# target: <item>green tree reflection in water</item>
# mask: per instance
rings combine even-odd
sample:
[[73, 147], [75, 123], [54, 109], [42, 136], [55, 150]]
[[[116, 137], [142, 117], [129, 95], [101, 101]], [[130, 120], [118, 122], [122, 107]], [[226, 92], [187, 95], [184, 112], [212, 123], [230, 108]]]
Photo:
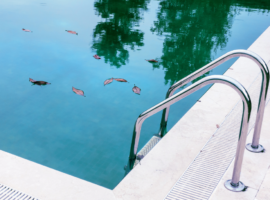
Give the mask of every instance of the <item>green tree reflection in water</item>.
[[159, 11], [157, 15], [158, 21], [155, 21], [151, 31], [166, 37], [163, 44], [163, 54], [159, 63], [153, 65], [154, 68], [159, 68], [161, 65], [165, 70], [165, 84], [172, 84], [212, 61], [212, 52], [218, 49], [225, 47], [227, 42], [234, 15], [236, 14], [237, 10], [232, 7], [232, 0], [221, 1], [213, 0], [208, 0], [204, 1], [198, 0], [184, 0], [180, 1], [176, 0], [161, 0]]
[[118, 68], [124, 65], [128, 62], [129, 54], [128, 48], [133, 50], [137, 47], [140, 47], [144, 45], [143, 41], [144, 33], [134, 27], [138, 26], [139, 23], [142, 18], [142, 11], [147, 10], [147, 5], [149, 2], [149, 0], [99, 0], [94, 3], [97, 14], [101, 16], [105, 21], [97, 24], [94, 30], [94, 33], [92, 49], [96, 51], [99, 56], [103, 56], [106, 63], [110, 63], [111, 66], [115, 66]]

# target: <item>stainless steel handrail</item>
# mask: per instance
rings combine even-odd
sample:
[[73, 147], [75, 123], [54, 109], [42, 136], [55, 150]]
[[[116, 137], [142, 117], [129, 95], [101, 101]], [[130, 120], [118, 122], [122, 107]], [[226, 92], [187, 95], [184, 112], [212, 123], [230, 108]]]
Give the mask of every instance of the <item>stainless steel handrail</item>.
[[244, 87], [238, 82], [232, 78], [226, 76], [218, 75], [215, 75], [206, 77], [168, 98], [139, 115], [138, 119], [136, 121], [134, 128], [131, 146], [129, 160], [128, 164], [126, 167], [126, 174], [133, 168], [136, 159], [139, 141], [141, 129], [144, 120], [160, 111], [169, 106], [177, 102], [187, 96], [207, 85], [215, 83], [221, 83], [229, 86], [233, 88], [240, 96], [242, 100], [243, 106], [243, 111], [242, 118], [239, 135], [233, 174], [232, 179], [227, 181], [225, 186], [229, 189], [233, 191], [240, 191], [244, 189], [244, 184], [238, 180], [240, 180], [240, 175], [243, 158], [245, 148], [245, 144], [247, 135], [249, 122], [251, 111], [251, 100], [248, 93]]
[[[172, 96], [175, 90], [183, 86], [223, 63], [235, 57], [245, 57], [250, 59], [254, 61], [259, 67], [261, 71], [262, 75], [262, 81], [257, 113], [254, 131], [253, 137], [252, 144], [247, 144], [246, 148], [250, 151], [255, 152], [261, 152], [264, 150], [263, 146], [259, 144], [260, 135], [261, 131], [261, 126], [263, 121], [264, 111], [267, 94], [269, 83], [269, 70], [267, 65], [263, 59], [258, 55], [253, 52], [246, 50], [234, 50], [227, 53], [220, 57], [203, 67], [172, 85], [167, 91], [166, 98]], [[161, 122], [159, 135], [162, 137], [165, 135], [167, 127], [167, 123], [169, 112], [170, 107], [168, 106], [163, 110]]]

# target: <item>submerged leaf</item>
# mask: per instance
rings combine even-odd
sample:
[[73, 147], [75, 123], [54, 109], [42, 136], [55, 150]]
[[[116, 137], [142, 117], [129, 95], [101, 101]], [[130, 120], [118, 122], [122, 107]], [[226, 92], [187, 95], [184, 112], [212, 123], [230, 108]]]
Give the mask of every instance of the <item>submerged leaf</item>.
[[138, 87], [134, 85], [134, 87], [132, 89], [133, 92], [140, 95], [141, 89]]
[[147, 60], [145, 61], [152, 62], [159, 62], [153, 59], [149, 59], [151, 60]]
[[74, 31], [68, 30], [64, 30], [67, 31], [69, 33], [78, 35], [79, 34]]
[[102, 59], [97, 55], [92, 56], [96, 59]]
[[36, 81], [30, 78], [29, 77], [29, 81], [36, 85], [45, 85], [52, 84], [45, 81]]
[[22, 28], [23, 31], [28, 32], [33, 32], [30, 30]]
[[108, 79], [104, 81], [104, 86], [111, 83], [113, 80], [113, 78], [109, 79]]
[[85, 93], [81, 90], [77, 89], [73, 87], [72, 86], [72, 91], [77, 94], [85, 97], [84, 94]]
[[113, 79], [119, 82], [127, 82], [127, 80], [120, 78], [115, 78]]

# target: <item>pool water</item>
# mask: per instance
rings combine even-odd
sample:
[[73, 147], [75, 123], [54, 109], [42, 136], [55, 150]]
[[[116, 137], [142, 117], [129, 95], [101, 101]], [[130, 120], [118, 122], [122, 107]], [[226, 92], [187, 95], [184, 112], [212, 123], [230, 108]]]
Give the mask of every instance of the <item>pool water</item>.
[[[270, 0], [162, 0], [158, 1], [142, 0], [39, 0], [0, 0], [0, 65], [1, 69], [0, 78], [1, 102], [0, 117], [0, 149], [60, 171], [105, 187], [112, 189], [124, 178], [124, 167], [127, 163], [134, 124], [139, 114], [163, 100], [168, 89], [172, 84], [230, 50], [248, 48], [270, 24]], [[172, 106], [167, 127], [172, 127], [208, 89], [204, 88]], [[142, 130], [139, 149], [157, 132], [158, 134], [161, 112], [145, 121]], [[223, 74], [235, 60], [231, 60], [205, 75]], [[28, 78], [46, 81], [52, 84], [44, 86], [33, 85]], [[129, 82], [113, 82], [105, 86], [104, 81], [112, 77], [125, 79]], [[72, 91], [72, 87], [83, 90], [85, 97], [76, 94]], [[141, 95], [135, 94], [132, 90], [134, 84], [141, 89]], [[159, 63], [149, 63], [144, 59], [156, 59]], [[76, 31], [78, 35], [69, 33], [64, 30]], [[23, 32], [22, 28], [28, 29], [33, 32]], [[96, 53], [101, 59], [93, 58]]]

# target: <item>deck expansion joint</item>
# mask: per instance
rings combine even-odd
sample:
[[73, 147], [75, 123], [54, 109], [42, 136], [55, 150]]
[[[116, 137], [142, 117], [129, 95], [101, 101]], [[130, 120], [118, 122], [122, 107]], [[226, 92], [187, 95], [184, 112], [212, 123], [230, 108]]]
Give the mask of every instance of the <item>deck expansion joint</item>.
[[16, 190], [4, 185], [0, 184], [0, 200], [38, 200], [38, 199], [26, 194]]

